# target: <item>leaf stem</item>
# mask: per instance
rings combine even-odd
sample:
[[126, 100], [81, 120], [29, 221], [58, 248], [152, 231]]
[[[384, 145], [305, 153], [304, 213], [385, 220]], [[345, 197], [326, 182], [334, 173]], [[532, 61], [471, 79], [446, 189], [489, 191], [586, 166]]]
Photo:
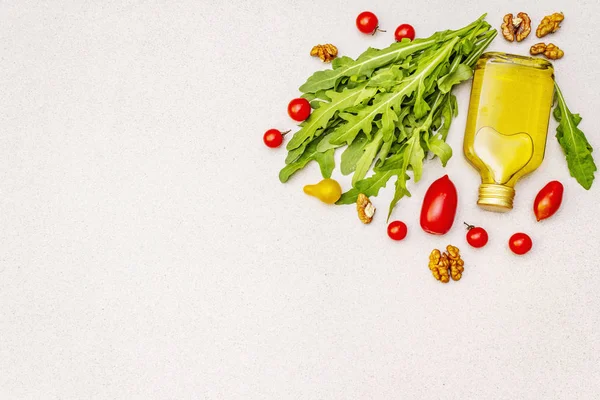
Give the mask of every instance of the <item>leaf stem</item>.
[[483, 40], [478, 44], [476, 49], [471, 53], [464, 63], [470, 67], [473, 68], [473, 67], [480, 57], [490, 44], [494, 40], [498, 33], [497, 30], [493, 29], [487, 33], [483, 36]]

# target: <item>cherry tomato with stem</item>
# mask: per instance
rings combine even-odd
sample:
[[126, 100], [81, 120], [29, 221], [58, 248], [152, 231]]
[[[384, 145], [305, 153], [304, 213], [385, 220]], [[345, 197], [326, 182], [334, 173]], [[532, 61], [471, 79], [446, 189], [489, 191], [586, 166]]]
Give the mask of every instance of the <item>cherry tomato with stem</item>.
[[266, 146], [271, 148], [275, 148], [279, 147], [282, 143], [285, 135], [290, 132], [290, 130], [283, 132], [277, 129], [270, 129], [265, 132], [263, 139]]
[[296, 98], [291, 100], [288, 106], [288, 115], [296, 121], [300, 122], [306, 120], [310, 115], [311, 111], [311, 107], [309, 102], [304, 98]]
[[448, 232], [452, 227], [456, 214], [458, 199], [456, 188], [447, 175], [446, 175], [431, 184], [426, 193], [423, 201], [420, 218], [420, 225], [425, 232], [438, 235], [442, 235]]
[[469, 244], [470, 245], [475, 248], [480, 248], [484, 247], [487, 243], [489, 238], [487, 232], [484, 228], [478, 227], [468, 224], [465, 221], [464, 223], [467, 227], [466, 239]]
[[521, 233], [516, 233], [511, 236], [509, 240], [509, 246], [512, 252], [518, 255], [523, 255], [527, 253], [531, 250], [533, 244], [531, 238], [527, 234], [519, 232]]
[[388, 226], [387, 231], [388, 235], [392, 240], [399, 241], [403, 240], [407, 235], [407, 227], [405, 223], [401, 221], [392, 221]]
[[359, 31], [363, 33], [368, 34], [374, 35], [377, 31], [384, 32], [386, 30], [380, 30], [378, 24], [379, 22], [377, 16], [373, 13], [369, 11], [364, 11], [359, 14], [356, 19], [356, 25]]
[[561, 206], [564, 190], [563, 185], [558, 181], [552, 181], [542, 188], [535, 198], [533, 207], [534, 213], [538, 222], [548, 218], [555, 214]]
[[407, 38], [412, 42], [415, 38], [415, 34], [416, 36], [415, 30], [411, 25], [407, 24], [401, 24], [396, 28], [394, 36], [396, 41], [402, 41], [402, 39]]

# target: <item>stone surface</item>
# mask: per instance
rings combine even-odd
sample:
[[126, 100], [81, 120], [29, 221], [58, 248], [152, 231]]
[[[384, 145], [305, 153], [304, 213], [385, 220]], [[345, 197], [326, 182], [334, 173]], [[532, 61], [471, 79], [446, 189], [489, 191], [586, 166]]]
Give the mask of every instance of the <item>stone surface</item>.
[[[527, 11], [536, 25], [544, 15], [561, 10], [567, 16], [559, 33], [545, 38], [565, 49], [566, 56], [556, 63], [556, 75], [571, 108], [584, 117], [581, 127], [596, 149], [600, 149], [597, 121], [600, 53], [592, 50], [600, 5], [597, 1], [453, 1], [385, 2], [349, 1], [77, 0], [49, 2], [13, 0], [0, 5], [0, 399], [600, 399], [600, 296], [595, 259], [600, 238], [600, 182], [585, 192], [570, 176], [551, 124], [546, 159], [541, 169], [518, 185], [514, 211], [506, 215], [491, 214], [475, 208], [479, 176], [465, 161], [461, 152], [470, 83], [457, 89], [460, 111], [448, 137], [455, 154], [445, 170], [435, 160], [426, 163], [420, 184], [409, 183], [413, 198], [403, 199], [392, 216], [408, 223], [408, 237], [400, 243], [387, 239], [385, 217], [393, 184], [372, 201], [379, 210], [370, 226], [359, 223], [354, 206], [330, 207], [302, 193], [302, 185], [321, 180], [314, 164], [282, 186], [276, 177], [285, 157], [285, 149], [271, 150], [262, 145], [262, 133], [269, 128], [293, 128], [285, 108], [306, 78], [323, 64], [308, 54], [315, 43], [334, 43], [342, 55], [356, 56], [369, 46], [387, 47], [398, 24], [413, 23], [419, 36], [465, 25], [487, 11], [490, 23], [499, 28], [504, 13]], [[447, 172], [459, 190], [459, 208], [455, 226], [445, 237], [431, 237], [419, 229], [418, 214], [427, 185]], [[427, 267], [429, 253], [450, 243], [459, 246], [467, 266], [462, 281], [443, 285], [433, 279]], [[550, 220], [536, 223], [531, 205], [538, 190], [555, 178], [565, 183], [564, 207]], [[366, 8], [376, 12], [386, 33], [366, 36], [355, 30], [355, 16]], [[487, 227], [491, 240], [483, 250], [469, 249], [464, 238], [463, 221]], [[527, 231], [535, 242], [531, 254], [514, 257], [506, 245], [511, 233]], [[498, 38], [490, 49], [525, 54], [536, 39], [533, 34], [519, 45]], [[334, 177], [347, 189], [351, 180], [336, 170]]]

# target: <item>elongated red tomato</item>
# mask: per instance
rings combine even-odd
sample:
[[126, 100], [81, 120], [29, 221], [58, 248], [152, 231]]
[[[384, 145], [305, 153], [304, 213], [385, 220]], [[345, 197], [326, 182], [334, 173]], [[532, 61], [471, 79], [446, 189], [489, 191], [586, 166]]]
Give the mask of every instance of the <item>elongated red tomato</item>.
[[555, 214], [561, 206], [564, 189], [563, 185], [558, 181], [551, 181], [545, 186], [540, 191], [535, 198], [533, 207], [537, 222], [548, 218]]
[[447, 175], [446, 175], [432, 183], [425, 195], [421, 211], [420, 222], [422, 229], [426, 232], [433, 234], [442, 235], [448, 232], [452, 228], [456, 213], [458, 198], [456, 189], [454, 185]]

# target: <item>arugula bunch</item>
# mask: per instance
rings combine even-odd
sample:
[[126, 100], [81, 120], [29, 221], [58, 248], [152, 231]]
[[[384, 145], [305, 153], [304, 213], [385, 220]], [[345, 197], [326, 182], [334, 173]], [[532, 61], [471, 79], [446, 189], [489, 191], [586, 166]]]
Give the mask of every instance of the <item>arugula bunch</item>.
[[438, 157], [445, 167], [453, 152], [446, 140], [452, 120], [457, 114], [457, 98], [451, 93], [453, 86], [472, 77], [474, 64], [498, 33], [484, 20], [485, 15], [460, 30], [437, 32], [428, 38], [397, 42], [384, 49], [370, 48], [355, 60], [344, 56], [333, 61], [331, 70], [317, 71], [300, 88], [315, 110], [287, 144], [288, 156], [279, 176], [284, 183], [295, 173], [313, 160], [319, 164], [323, 177], [329, 178], [335, 166], [334, 149], [346, 146], [341, 157], [341, 172], [345, 175], [352, 174], [352, 189], [342, 195], [337, 204], [355, 203], [359, 193], [375, 197], [391, 178], [397, 177], [394, 198], [389, 208], [388, 218], [398, 201], [405, 196], [410, 196], [407, 186], [410, 170], [416, 183], [422, 176], [423, 162], [428, 152]]

